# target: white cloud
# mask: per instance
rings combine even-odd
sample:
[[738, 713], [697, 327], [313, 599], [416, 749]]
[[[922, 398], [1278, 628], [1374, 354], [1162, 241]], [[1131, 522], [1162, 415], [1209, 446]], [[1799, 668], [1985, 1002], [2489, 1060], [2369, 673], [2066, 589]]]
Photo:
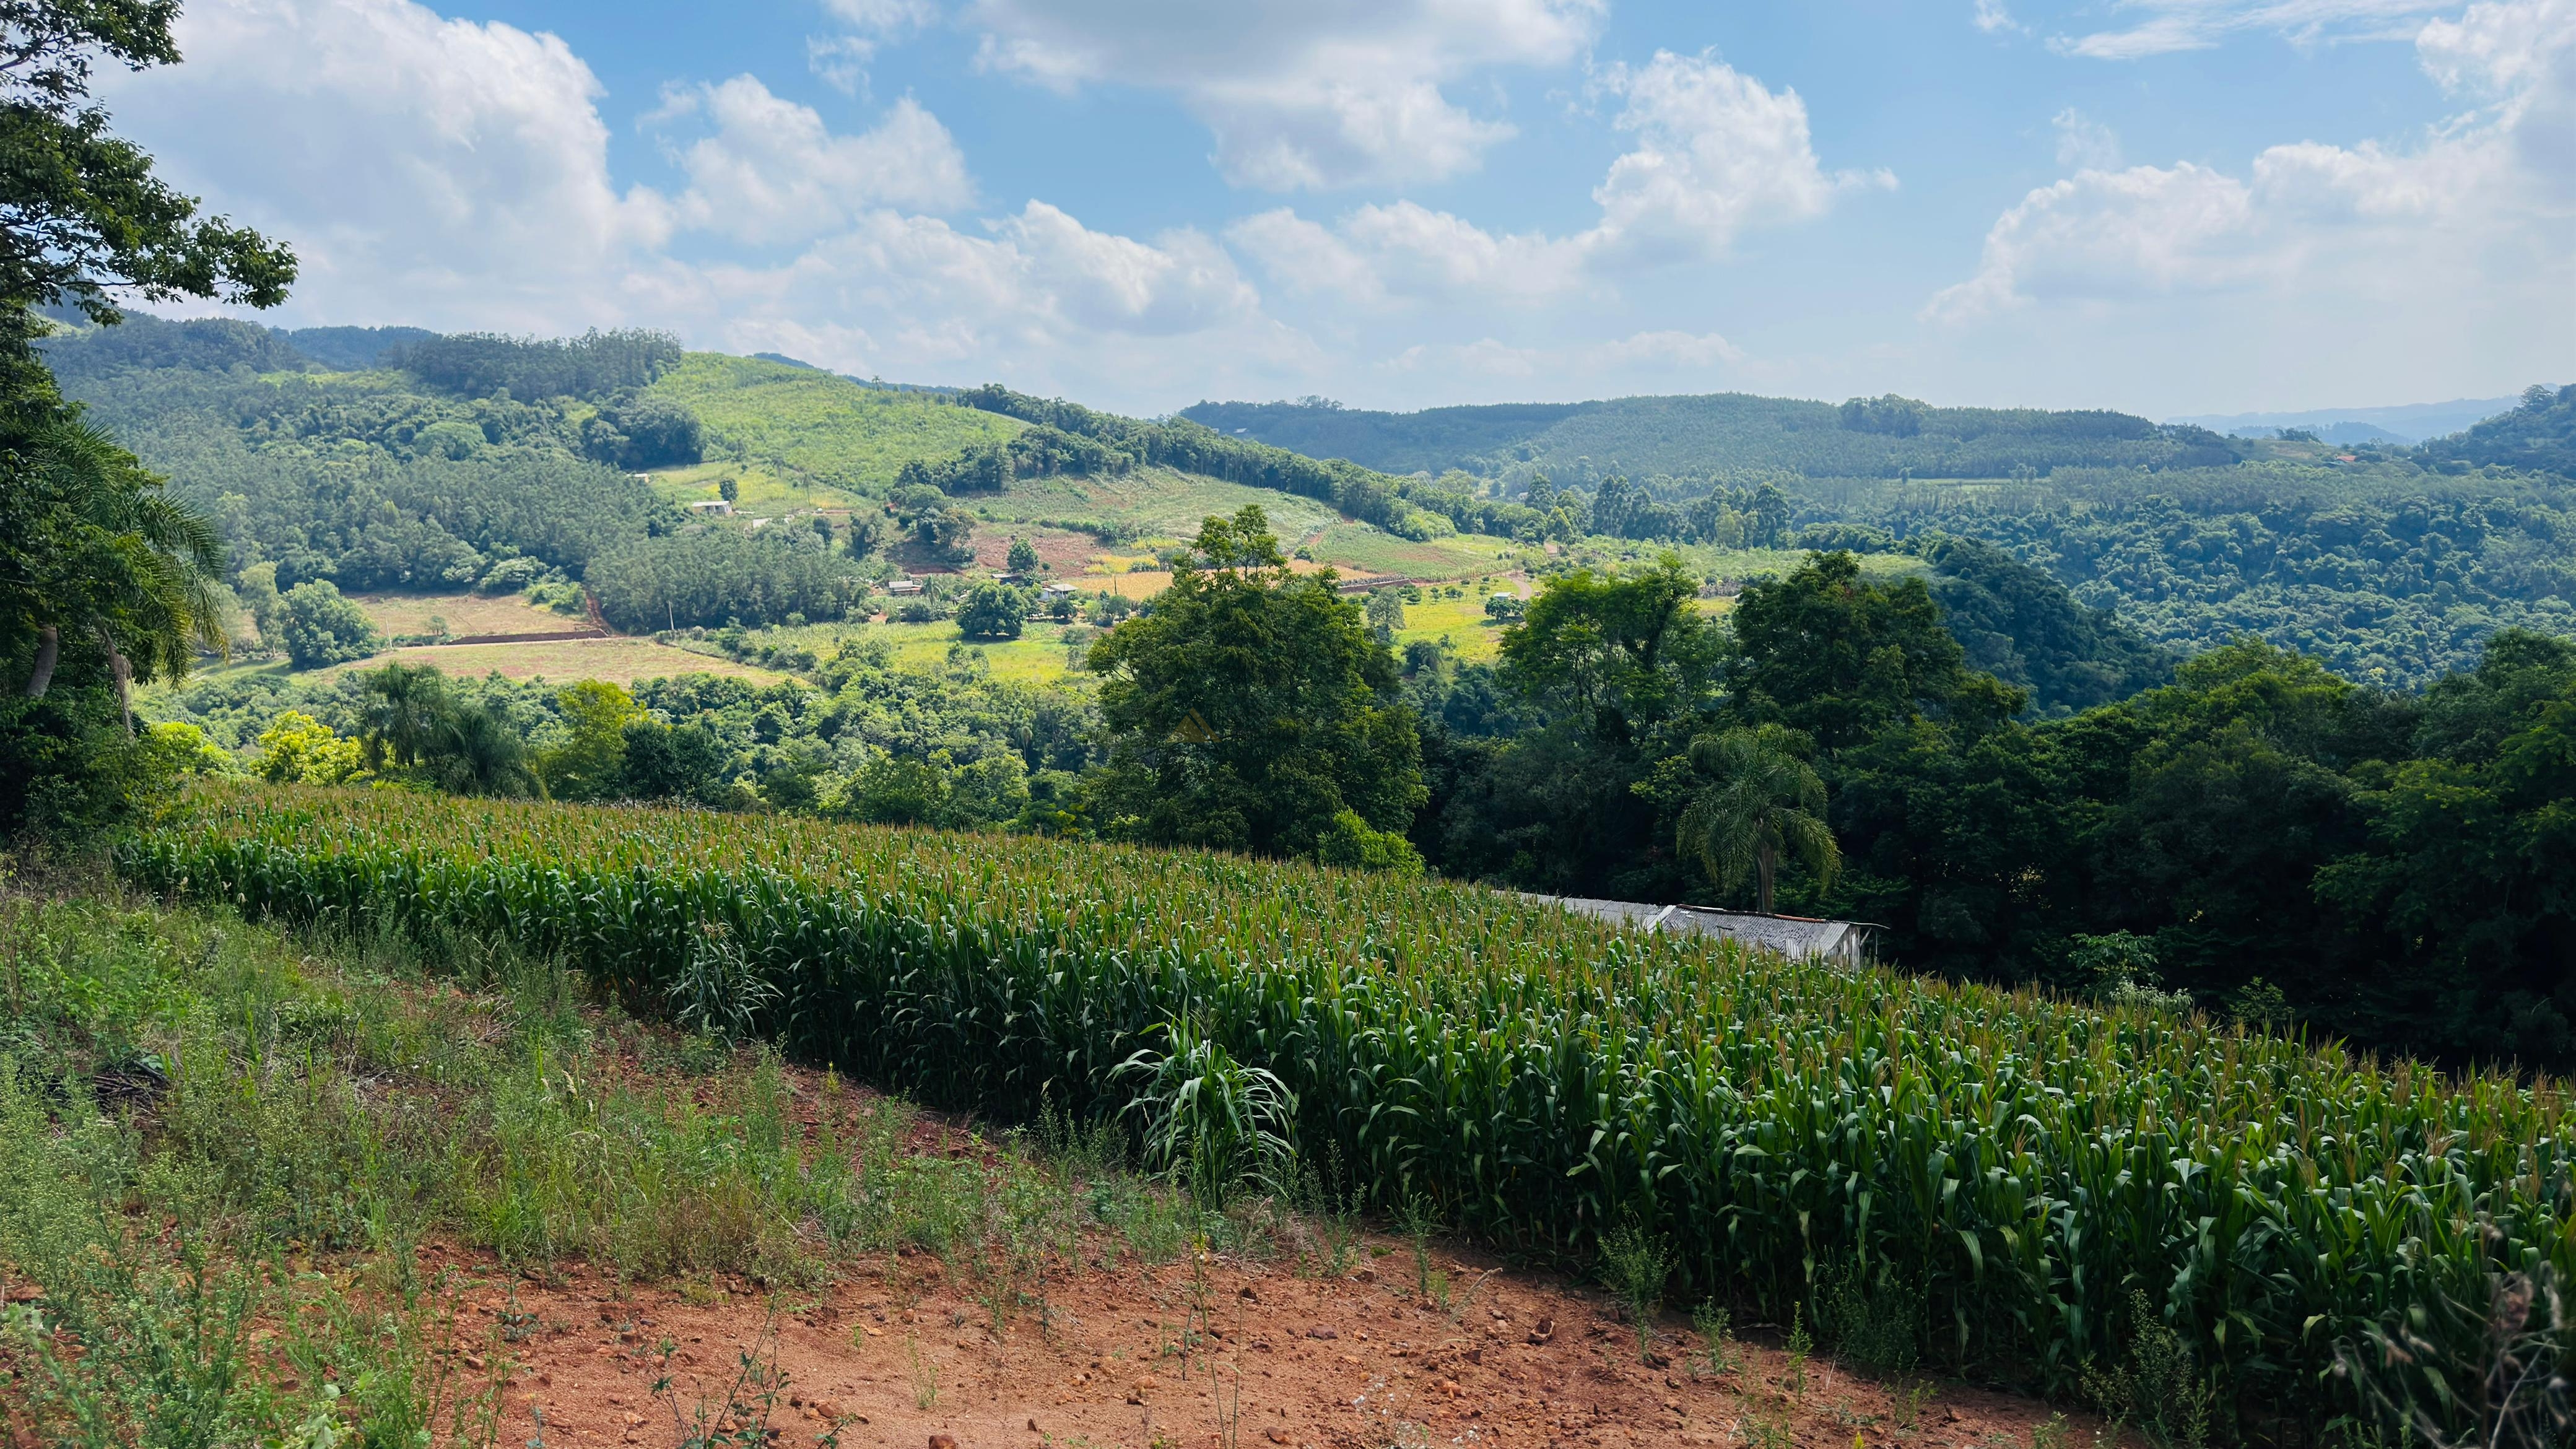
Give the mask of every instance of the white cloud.
[[2091, 119], [2071, 105], [2057, 113], [2050, 121], [2057, 134], [2056, 159], [2060, 166], [2083, 170], [2110, 170], [2121, 165], [2121, 150], [2117, 136], [2109, 127]]
[[1711, 55], [1683, 56], [1660, 51], [1644, 67], [1611, 66], [1600, 78], [1601, 87], [1627, 101], [1616, 125], [1639, 136], [1637, 147], [1616, 159], [1594, 197], [1603, 212], [1591, 248], [1647, 260], [1691, 260], [1723, 255], [1737, 234], [1749, 226], [1809, 219], [1825, 212], [1839, 192], [1855, 186], [1893, 186], [1892, 174], [1823, 173], [1814, 151], [1804, 101], [1791, 89], [1774, 92]]
[[2124, 0], [2119, 8], [2146, 13], [2147, 18], [2129, 28], [2096, 32], [2077, 37], [2055, 36], [2048, 43], [2060, 53], [2109, 60], [2129, 60], [2217, 46], [2228, 34], [2257, 30], [2274, 32], [2301, 44], [2357, 39], [2404, 39], [2421, 17], [2447, 7], [2443, 0]]
[[1558, 66], [1581, 56], [1597, 32], [1606, 0], [1232, 0], [974, 0], [966, 19], [981, 32], [984, 64], [1063, 91], [1108, 83], [1168, 91], [1214, 132], [1217, 168], [1233, 183], [1277, 191], [1431, 181], [1474, 169], [1491, 146], [1515, 133], [1509, 123], [1476, 115], [1450, 99], [1443, 88], [1494, 66]]
[[620, 194], [608, 178], [606, 129], [592, 104], [601, 86], [562, 40], [501, 24], [448, 20], [406, 0], [224, 0], [187, 6], [175, 30], [187, 64], [136, 75], [107, 71], [100, 79], [121, 124], [159, 153], [180, 185], [213, 194], [223, 209], [293, 239], [304, 265], [297, 295], [305, 306], [346, 320], [444, 315], [469, 301], [479, 326], [530, 326], [570, 304], [613, 305], [619, 277], [649, 289], [632, 262], [662, 242], [671, 220], [660, 197], [642, 187]]
[[2302, 142], [2272, 146], [2257, 155], [2244, 179], [2184, 161], [2171, 168], [2088, 169], [2029, 194], [1994, 223], [1976, 275], [1937, 294], [1924, 311], [1928, 317], [1957, 322], [2032, 303], [2120, 301], [2264, 285], [2275, 299], [2296, 294], [2355, 306], [2423, 296], [2429, 288], [2473, 292], [2483, 276], [2518, 277], [2564, 266], [2564, 235], [2571, 218], [2567, 117], [2576, 86], [2576, 0], [2508, 0], [2471, 6], [2461, 20], [2423, 26], [2417, 45], [2427, 72], [2454, 90], [2477, 90], [2490, 103], [2406, 148]]
[[935, 22], [939, 11], [929, 0], [823, 0], [823, 9], [843, 27], [841, 33], [807, 39], [808, 64], [815, 75], [846, 94], [859, 95], [866, 90], [871, 62], [882, 45]]
[[2026, 33], [2027, 27], [2016, 21], [2001, 0], [1975, 0], [1972, 19], [1977, 29], [1988, 34], [2016, 32]]
[[895, 103], [877, 127], [861, 135], [832, 135], [814, 109], [776, 97], [753, 76], [743, 75], [721, 83], [671, 90], [655, 120], [702, 116], [714, 131], [674, 153], [690, 184], [674, 205], [681, 223], [752, 243], [803, 242], [843, 225], [859, 212], [882, 205], [945, 213], [973, 204], [974, 192], [963, 155], [942, 123], [908, 97]]
[[[592, 326], [671, 325], [702, 344], [786, 351], [847, 370], [947, 381], [1000, 377], [1114, 402], [1292, 366], [1305, 343], [1261, 315], [1258, 296], [1216, 240], [1183, 227], [1145, 241], [1093, 230], [1042, 200], [970, 228], [921, 212], [967, 204], [972, 192], [954, 142], [927, 110], [901, 100], [866, 134], [834, 136], [812, 110], [780, 99], [751, 77], [669, 93], [652, 124], [706, 128], [674, 154], [689, 183], [677, 196], [612, 187], [597, 80], [557, 37], [441, 18], [410, 0], [199, 0], [181, 23], [188, 64], [116, 79], [110, 99], [122, 123], [213, 206], [289, 240], [305, 261], [304, 276], [280, 319], [570, 333]], [[786, 247], [778, 262], [683, 260], [670, 244], [693, 233]]]
[[1601, 211], [1596, 225], [1574, 235], [1494, 234], [1458, 216], [1409, 201], [1359, 207], [1328, 228], [1283, 209], [1257, 215], [1229, 229], [1228, 238], [1283, 284], [1300, 291], [1332, 292], [1359, 304], [1395, 297], [1526, 301], [1594, 290], [1642, 268], [1718, 259], [1750, 227], [1792, 223], [1820, 215], [1847, 189], [1895, 185], [1892, 174], [1823, 171], [1813, 150], [1804, 103], [1792, 89], [1775, 92], [1710, 55], [1686, 57], [1661, 51], [1643, 67], [1611, 66], [1595, 77], [1596, 88], [1625, 102], [1614, 123], [1637, 137], [1634, 147], [1614, 160], [1593, 196]]

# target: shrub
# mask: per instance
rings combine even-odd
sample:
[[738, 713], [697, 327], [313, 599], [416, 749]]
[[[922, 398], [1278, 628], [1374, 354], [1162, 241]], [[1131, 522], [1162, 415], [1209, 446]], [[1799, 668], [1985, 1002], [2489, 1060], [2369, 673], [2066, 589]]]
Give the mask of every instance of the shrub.
[[359, 606], [343, 597], [336, 585], [324, 580], [298, 584], [283, 594], [287, 651], [294, 669], [307, 670], [369, 657], [380, 647], [381, 635]]

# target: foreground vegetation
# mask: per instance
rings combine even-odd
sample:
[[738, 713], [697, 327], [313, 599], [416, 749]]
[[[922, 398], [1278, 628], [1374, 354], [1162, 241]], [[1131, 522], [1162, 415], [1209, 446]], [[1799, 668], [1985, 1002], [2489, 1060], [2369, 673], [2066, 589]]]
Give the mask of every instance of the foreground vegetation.
[[[467, 1276], [439, 1263], [438, 1245], [464, 1247], [540, 1279], [585, 1263], [618, 1283], [673, 1282], [706, 1295], [748, 1282], [793, 1292], [907, 1252], [934, 1255], [1003, 1322], [1044, 1307], [1048, 1279], [1088, 1264], [1170, 1260], [1196, 1240], [1234, 1246], [1259, 1218], [1202, 1213], [1176, 1191], [1122, 1172], [1114, 1139], [1059, 1133], [1046, 1154], [1015, 1136], [958, 1157], [914, 1145], [920, 1114], [898, 1101], [863, 1101], [828, 1077], [799, 1097], [774, 1052], [651, 1028], [602, 1002], [560, 965], [476, 940], [246, 925], [229, 911], [166, 911], [94, 891], [50, 898], [8, 892], [0, 902], [0, 1301], [15, 1304], [0, 1327], [0, 1442], [71, 1446], [350, 1445], [382, 1449], [501, 1442], [502, 1390], [535, 1318], [460, 1314]], [[706, 1406], [673, 1401], [684, 1429]]]
[[[1262, 1130], [1381, 1205], [1425, 1204], [1453, 1223], [1537, 1256], [1584, 1259], [1620, 1232], [1667, 1242], [1685, 1294], [1721, 1294], [1779, 1322], [1799, 1313], [1839, 1339], [1888, 1322], [1907, 1326], [1883, 1350], [2072, 1396], [2161, 1325], [2189, 1349], [2165, 1395], [2175, 1409], [2276, 1432], [2405, 1403], [2461, 1429], [2490, 1413], [2478, 1386], [2499, 1355], [2565, 1355], [2564, 1328], [2488, 1322], [2499, 1283], [2560, 1282], [2576, 1263], [2576, 1192], [2563, 1099], [2553, 1086], [2370, 1065], [2268, 1036], [2165, 1016], [1748, 957], [1720, 944], [1630, 935], [1474, 888], [1124, 848], [868, 830], [793, 820], [460, 802], [408, 794], [217, 791], [122, 856], [131, 879], [174, 896], [230, 902], [247, 915], [408, 936], [445, 933], [567, 963], [636, 1005], [714, 1029], [781, 1039], [790, 1052], [948, 1104], [1030, 1119], [1051, 1106], [1106, 1118], [1169, 1074], [1120, 1074], [1133, 1055], [1181, 1061]], [[1264, 1119], [1254, 1070], [1275, 1074], [1290, 1110]]]

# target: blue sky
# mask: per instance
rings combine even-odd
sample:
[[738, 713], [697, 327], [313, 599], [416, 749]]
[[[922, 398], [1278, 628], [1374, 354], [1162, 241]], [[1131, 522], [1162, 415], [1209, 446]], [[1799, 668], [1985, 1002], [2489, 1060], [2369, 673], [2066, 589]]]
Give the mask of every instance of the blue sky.
[[1894, 391], [1946, 403], [2106, 406], [2153, 414], [2373, 405], [2503, 394], [2576, 376], [2576, 0], [2108, 0], [2072, 5], [1995, 0], [1737, 5], [1535, 0], [796, 0], [762, 6], [381, 0], [191, 0], [181, 24], [187, 64], [114, 84], [118, 115], [184, 185], [297, 243], [307, 276], [280, 320], [551, 332], [650, 324], [727, 351], [775, 350], [890, 380], [1010, 385], [1150, 413], [1202, 399], [1327, 395], [1370, 407], [1738, 389], [1829, 398]]

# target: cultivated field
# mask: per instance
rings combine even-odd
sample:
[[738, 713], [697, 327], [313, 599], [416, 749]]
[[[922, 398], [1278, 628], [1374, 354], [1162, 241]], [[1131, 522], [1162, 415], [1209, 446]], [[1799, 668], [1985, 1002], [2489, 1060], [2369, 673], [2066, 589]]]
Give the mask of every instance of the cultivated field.
[[[1535, 1260], [1596, 1263], [1666, 1253], [1675, 1297], [1720, 1297], [1742, 1315], [1799, 1323], [1864, 1366], [1928, 1367], [2072, 1397], [2116, 1371], [2176, 1442], [2193, 1419], [2304, 1433], [2378, 1391], [2441, 1407], [2436, 1377], [2484, 1371], [2492, 1274], [2576, 1270], [2576, 1166], [2559, 1089], [2485, 1074], [2462, 1080], [2161, 1013], [1762, 959], [1707, 940], [1640, 937], [1486, 890], [1188, 853], [853, 828], [793, 819], [478, 803], [391, 793], [218, 791], [122, 857], [137, 884], [266, 916], [485, 942], [580, 969], [623, 998], [782, 1043], [793, 1057], [1005, 1120], [1111, 1120], [1150, 1089], [1118, 1064], [1165, 1048], [1235, 1092], [1234, 1062], [1279, 1074], [1297, 1153], [1380, 1207], [1422, 1212]], [[2375, 1347], [2402, 1332], [2402, 1360]]]

